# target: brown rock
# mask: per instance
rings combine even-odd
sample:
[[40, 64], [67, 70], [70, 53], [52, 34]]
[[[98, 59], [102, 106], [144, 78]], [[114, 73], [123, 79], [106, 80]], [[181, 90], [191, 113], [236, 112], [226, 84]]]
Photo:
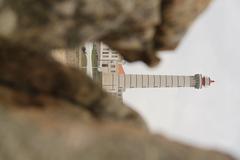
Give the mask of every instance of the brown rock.
[[157, 31], [155, 37], [155, 43], [156, 49], [165, 50], [170, 50], [175, 49], [185, 34], [187, 30], [192, 23], [196, 18], [209, 4], [211, 0], [163, 0], [162, 3], [162, 20], [161, 24], [157, 27]]
[[0, 46], [0, 85], [1, 85], [23, 92], [29, 96], [27, 105], [32, 103], [42, 105], [41, 101], [37, 101], [35, 97], [44, 96], [48, 96], [61, 99], [80, 107], [84, 107], [89, 112], [99, 119], [110, 119], [114, 121], [129, 121], [135, 125], [145, 127], [145, 123], [137, 113], [114, 98], [102, 91], [92, 80], [79, 70], [72, 68], [68, 68], [53, 60], [50, 54], [41, 53], [32, 49], [27, 48], [19, 44], [11, 44], [1, 41]]
[[15, 44], [7, 47], [4, 45], [0, 47], [0, 134], [1, 139], [0, 144], [0, 159], [9, 160], [33, 159], [37, 160], [48, 159], [67, 159], [72, 160], [83, 159], [90, 160], [119, 159], [174, 160], [189, 160], [193, 159], [206, 160], [233, 160], [230, 156], [176, 143], [169, 140], [163, 137], [153, 135], [146, 130], [145, 124], [139, 115], [113, 97], [108, 95], [102, 91], [82, 73], [78, 70], [64, 66], [56, 62], [47, 54], [40, 53], [20, 45]]
[[111, 47], [119, 51], [127, 61], [133, 61], [140, 60], [152, 66], [159, 62], [159, 58], [156, 57], [156, 52], [160, 49], [164, 49], [175, 48], [179, 41], [184, 35], [188, 27], [194, 19], [203, 10], [210, 0], [146, 0], [131, 0], [127, 1], [123, 0], [54, 0], [51, 1], [47, 0], [40, 1], [32, 0], [3, 0], [0, 10], [0, 25], [2, 26], [0, 30], [0, 37], [12, 41], [20, 43], [29, 44], [33, 47], [43, 50], [50, 50], [56, 48], [71, 48], [90, 40], [96, 40], [103, 41]]
[[[0, 159], [9, 160], [44, 160], [48, 159], [67, 160], [77, 160], [81, 159], [88, 160], [120, 160], [124, 159], [129, 160], [214, 160], [233, 160], [230, 156], [215, 152], [180, 144], [159, 136], [154, 136], [142, 130], [130, 127], [120, 123], [101, 123], [94, 121], [83, 121], [79, 110], [71, 107], [68, 103], [62, 101], [51, 99], [45, 97], [41, 99], [49, 104], [44, 108], [38, 109], [33, 105], [31, 109], [20, 109], [22, 106], [16, 106], [10, 109], [1, 104], [0, 107], [0, 135], [1, 139], [0, 144]], [[56, 108], [56, 104], [60, 107], [58, 111]]]
[[[205, 4], [204, 0], [192, 0], [171, 1], [151, 0], [147, 1], [141, 0], [44, 0], [39, 1], [33, 0], [0, 0], [0, 125], [0, 159], [7, 160], [41, 160], [45, 159], [70, 160], [84, 159], [88, 160], [118, 160], [122, 159], [165, 160], [232, 160], [230, 156], [173, 142], [161, 136], [152, 135], [148, 130], [141, 116], [130, 108], [106, 93], [79, 70], [61, 65], [50, 57], [50, 50], [57, 48], [71, 48], [90, 40], [102, 40], [115, 49], [121, 52], [125, 59], [130, 61], [141, 60], [150, 65], [155, 65], [158, 61], [155, 55], [157, 48], [173, 48], [182, 36], [186, 28], [194, 18], [195, 13], [199, 14], [198, 8], [202, 8], [201, 4]], [[186, 18], [176, 20], [177, 13], [181, 13]], [[176, 22], [174, 26], [169, 25], [172, 21]], [[184, 8], [190, 4], [193, 8]], [[163, 18], [161, 24], [160, 14]], [[187, 19], [186, 15], [192, 15]]]

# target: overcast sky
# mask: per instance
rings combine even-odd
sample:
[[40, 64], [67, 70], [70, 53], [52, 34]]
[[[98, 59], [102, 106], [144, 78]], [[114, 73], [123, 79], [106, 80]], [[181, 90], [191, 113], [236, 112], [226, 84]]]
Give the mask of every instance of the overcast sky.
[[168, 136], [182, 141], [201, 146], [208, 147], [212, 147], [228, 151], [240, 157], [240, 0], [215, 0], [208, 10], [196, 21], [177, 50], [173, 52], [160, 53], [163, 60], [160, 66], [153, 69], [149, 69], [141, 63], [129, 64], [125, 65], [126, 73], [153, 74], [169, 74], [192, 75], [196, 73], [201, 73], [210, 77], [217, 81], [213, 86], [202, 90], [190, 89], [129, 89], [124, 94], [124, 98], [125, 102], [131, 105], [142, 114], [154, 132], [163, 133]]

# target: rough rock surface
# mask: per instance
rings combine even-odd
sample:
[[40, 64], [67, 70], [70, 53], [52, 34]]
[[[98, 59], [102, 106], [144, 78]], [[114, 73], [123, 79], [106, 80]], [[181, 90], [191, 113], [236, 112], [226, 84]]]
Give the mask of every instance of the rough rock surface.
[[[139, 114], [103, 91], [83, 73], [76, 69], [64, 66], [52, 59], [49, 54], [52, 49], [59, 48], [70, 48], [90, 40], [101, 40], [120, 52], [129, 61], [141, 60], [152, 66], [158, 61], [155, 55], [156, 49], [174, 48], [181, 38], [186, 29], [196, 15], [208, 4], [208, 0], [127, 0], [40, 0], [0, 0], [0, 137], [0, 159], [7, 160], [41, 160], [45, 159], [72, 160], [82, 159], [91, 160], [119, 159], [168, 160], [232, 160], [230, 156], [220, 153], [193, 147], [173, 142], [159, 135], [152, 135], [148, 130], [144, 121]], [[178, 19], [176, 15], [182, 15]]]
[[191, 24], [199, 13], [201, 13], [205, 8], [207, 4], [209, 4], [210, 0], [163, 0], [162, 3], [162, 20], [160, 24], [157, 28], [157, 29], [154, 42], [156, 47], [156, 49], [164, 50], [175, 49], [185, 34], [187, 30], [187, 29]]
[[[108, 123], [102, 124], [98, 122], [83, 121], [79, 110], [71, 107], [71, 105], [54, 100], [45, 99], [45, 101], [52, 102], [44, 109], [36, 109], [36, 105], [29, 109], [19, 109], [20, 105], [13, 108], [6, 108], [1, 105], [0, 110], [0, 135], [1, 139], [0, 144], [0, 159], [7, 160], [47, 160], [51, 159], [56, 160], [126, 160], [229, 160], [232, 158], [227, 155], [221, 154], [217, 152], [203, 150], [198, 148], [194, 148], [189, 146], [180, 144], [170, 141], [163, 137], [150, 135], [150, 134], [135, 128], [131, 128], [119, 123]], [[55, 104], [63, 104], [63, 106], [59, 105], [57, 110]]]
[[153, 65], [157, 64], [159, 60], [155, 55], [158, 49], [174, 48], [185, 33], [188, 26], [199, 13], [206, 7], [210, 0], [127, 0], [62, 0], [44, 0], [40, 1], [32, 0], [1, 0], [0, 21], [0, 37], [10, 41], [14, 41], [20, 43], [29, 44], [33, 47], [47, 51], [54, 48], [64, 48], [73, 47], [89, 40], [99, 40], [103, 41], [111, 47], [119, 51], [126, 60], [132, 61], [141, 60], [149, 65]]
[[[233, 160], [230, 156], [218, 152], [201, 149], [177, 143], [169, 140], [159, 135], [152, 135], [145, 127], [144, 123], [137, 114], [102, 91], [89, 80], [83, 80], [88, 78], [79, 71], [64, 67], [52, 60], [46, 60], [44, 56], [40, 57], [37, 53], [33, 54], [26, 52], [17, 52], [15, 60], [13, 54], [6, 54], [1, 50], [0, 63], [2, 68], [1, 72], [0, 89], [0, 159], [9, 160], [45, 160], [49, 159], [66, 160], [76, 160], [80, 159], [91, 160], [119, 160], [123, 159], [130, 160], [136, 159], [137, 160], [203, 160]], [[80, 75], [74, 93], [79, 96], [72, 94], [67, 94], [73, 92], [71, 85], [67, 88], [55, 88], [53, 81], [58, 81], [57, 83], [64, 81], [69, 81], [76, 84], [76, 75]], [[46, 85], [51, 87], [44, 89], [45, 84], [42, 82], [38, 84], [35, 80], [46, 76], [48, 76]], [[91, 104], [87, 103], [98, 97], [98, 92], [101, 92], [103, 99]], [[35, 68], [37, 62], [33, 60], [39, 60], [42, 65]], [[31, 67], [31, 72], [26, 73], [25, 67]], [[33, 56], [29, 62], [28, 56]], [[30, 76], [33, 73], [38, 75]], [[16, 77], [19, 81], [14, 81]], [[47, 67], [48, 72], [45, 71]], [[84, 87], [86, 89], [83, 93]], [[84, 93], [87, 95], [80, 95]], [[44, 68], [43, 72], [40, 71]]]
[[135, 112], [117, 100], [101, 90], [92, 80], [83, 73], [73, 68], [67, 68], [54, 60], [49, 54], [43, 54], [25, 47], [18, 44], [7, 44], [1, 41], [0, 46], [0, 84], [11, 88], [30, 96], [25, 100], [26, 96], [12, 99], [25, 101], [31, 104], [39, 105], [40, 107], [44, 104], [42, 100], [37, 98], [42, 96], [46, 96], [60, 99], [68, 101], [80, 107], [84, 107], [86, 109], [92, 114], [99, 119], [109, 119], [119, 121], [128, 121], [137, 125], [145, 126], [145, 125], [141, 117]]

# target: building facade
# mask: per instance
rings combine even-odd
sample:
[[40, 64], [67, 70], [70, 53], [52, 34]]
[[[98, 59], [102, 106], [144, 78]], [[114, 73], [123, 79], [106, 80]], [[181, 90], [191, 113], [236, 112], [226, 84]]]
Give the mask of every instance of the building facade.
[[122, 65], [124, 62], [120, 55], [115, 51], [111, 49], [107, 46], [101, 42], [97, 43], [96, 43], [98, 58], [98, 63], [99, 71], [103, 73], [117, 73], [118, 71], [119, 65]]

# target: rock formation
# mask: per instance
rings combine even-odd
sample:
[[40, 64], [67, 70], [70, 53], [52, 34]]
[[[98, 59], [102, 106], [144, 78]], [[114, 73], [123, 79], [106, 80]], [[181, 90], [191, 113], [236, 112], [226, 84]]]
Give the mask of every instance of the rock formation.
[[51, 50], [58, 48], [71, 48], [90, 40], [99, 40], [104, 42], [121, 53], [126, 60], [131, 61], [140, 60], [151, 66], [157, 63], [156, 51], [166, 49], [172, 49], [176, 47], [186, 30], [193, 20], [207, 5], [210, 0], [127, 0], [40, 0], [0, 0], [0, 138], [0, 159], [7, 160], [41, 160], [45, 159], [72, 160], [82, 159], [91, 160], [119, 159], [174, 160], [190, 160], [194, 159], [203, 160], [227, 160], [234, 159], [229, 156], [218, 152], [210, 151], [173, 142], [159, 135], [154, 135], [149, 132], [145, 123], [139, 114], [106, 93], [81, 71], [61, 64], [55, 61], [50, 55]]

